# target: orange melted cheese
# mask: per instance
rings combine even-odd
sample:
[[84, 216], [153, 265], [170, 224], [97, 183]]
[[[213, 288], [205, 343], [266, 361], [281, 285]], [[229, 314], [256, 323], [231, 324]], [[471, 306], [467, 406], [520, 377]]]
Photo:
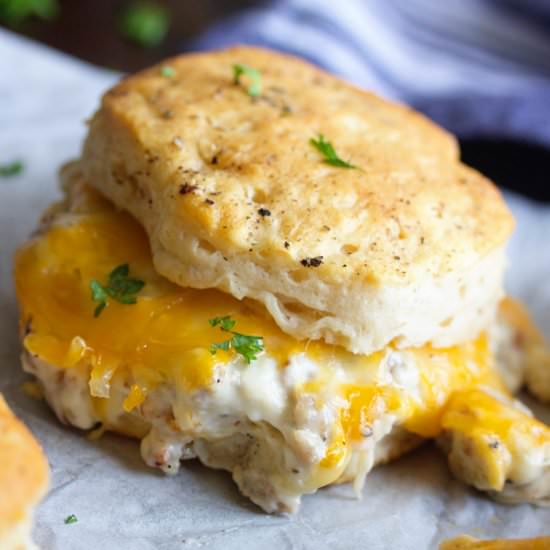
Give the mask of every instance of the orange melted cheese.
[[[360, 440], [373, 422], [384, 413], [394, 414], [409, 431], [431, 438], [440, 432], [442, 409], [453, 392], [484, 384], [503, 389], [493, 367], [485, 336], [474, 342], [446, 349], [421, 348], [399, 351], [403, 356], [416, 364], [419, 374], [417, 393], [393, 384], [380, 384], [380, 369], [387, 350], [368, 356], [359, 356], [321, 342], [298, 341], [281, 331], [270, 318], [248, 304], [216, 290], [201, 290], [182, 288], [167, 281], [154, 271], [147, 238], [141, 227], [128, 215], [116, 211], [105, 201], [95, 196], [89, 213], [68, 218], [64, 225], [55, 225], [20, 249], [16, 257], [16, 288], [22, 311], [21, 330], [31, 327], [23, 345], [31, 353], [48, 363], [63, 368], [72, 368], [84, 362], [91, 365], [90, 386], [92, 395], [99, 401], [109, 398], [109, 383], [118, 372], [129, 372], [129, 391], [122, 407], [128, 412], [139, 406], [150, 391], [162, 383], [169, 383], [184, 392], [207, 387], [212, 383], [215, 365], [224, 365], [233, 358], [233, 352], [219, 352], [214, 356], [209, 352], [210, 344], [227, 339], [227, 335], [209, 325], [208, 320], [219, 315], [231, 315], [237, 322], [235, 330], [264, 337], [265, 351], [284, 369], [292, 355], [305, 354], [321, 366], [321, 377], [304, 385], [300, 390], [317, 394], [321, 402], [329, 391], [334, 391], [349, 402], [340, 412], [340, 422], [322, 465], [329, 467], [342, 464], [349, 450], [350, 441]], [[111, 269], [123, 263], [129, 263], [131, 276], [145, 280], [145, 285], [134, 305], [124, 305], [112, 300], [98, 318], [94, 318], [90, 287], [90, 280], [106, 281]], [[330, 381], [334, 366], [345, 369], [347, 382], [335, 384]]]
[[[227, 335], [209, 325], [208, 320], [219, 315], [231, 315], [237, 322], [236, 329], [247, 334], [260, 334], [264, 336], [266, 347], [276, 356], [281, 358], [304, 349], [305, 345], [280, 332], [271, 320], [253, 311], [246, 304], [218, 291], [184, 289], [170, 283], [155, 273], [146, 237], [140, 227], [126, 215], [109, 209], [104, 212], [94, 213], [73, 224], [53, 227], [19, 251], [16, 258], [16, 287], [22, 310], [22, 324], [31, 323], [32, 331], [23, 342], [27, 349], [49, 363], [68, 369], [86, 358], [94, 365], [92, 380], [110, 378], [116, 369], [128, 365], [149, 385], [169, 377], [185, 388], [192, 389], [209, 385], [212, 377], [212, 369], [215, 362], [227, 362], [231, 354], [220, 350], [214, 357], [208, 350], [212, 343], [227, 339]], [[109, 271], [123, 263], [129, 263], [132, 275], [147, 282], [135, 305], [125, 305], [112, 300], [98, 318], [94, 318], [90, 287], [90, 280], [106, 281]]]
[[[513, 455], [523, 456], [527, 450], [541, 450], [550, 445], [550, 431], [547, 426], [507, 403], [502, 402], [484, 391], [472, 389], [455, 393], [450, 399], [441, 421], [441, 428], [468, 441], [469, 452], [476, 457], [478, 471], [483, 469], [486, 486], [497, 491], [502, 491], [507, 478]], [[535, 466], [536, 460], [531, 465]]]
[[444, 429], [462, 433], [472, 436], [482, 435], [494, 436], [503, 441], [508, 441], [512, 433], [520, 435], [522, 440], [528, 440], [532, 442], [532, 448], [539, 448], [548, 442], [549, 430], [545, 424], [527, 415], [521, 410], [516, 409], [483, 391], [473, 389], [455, 393], [450, 399], [441, 424]]
[[441, 542], [439, 550], [550, 550], [550, 537], [543, 537], [527, 539], [509, 539], [479, 540], [466, 535], [461, 536]]
[[419, 386], [421, 397], [407, 389], [398, 387], [394, 384], [346, 384], [341, 387], [343, 396], [348, 400], [349, 407], [342, 410], [341, 417], [342, 430], [337, 432], [322, 464], [328, 467], [343, 462], [349, 450], [349, 441], [356, 441], [370, 434], [374, 422], [385, 414], [394, 415], [408, 431], [427, 438], [433, 438], [440, 434], [443, 428], [442, 419], [448, 401], [454, 393], [480, 386], [490, 387], [506, 394], [508, 393], [493, 367], [491, 354], [486, 336], [482, 335], [478, 340], [463, 345], [445, 349], [434, 349], [429, 346], [419, 349], [404, 351], [404, 355], [412, 355], [419, 372]]

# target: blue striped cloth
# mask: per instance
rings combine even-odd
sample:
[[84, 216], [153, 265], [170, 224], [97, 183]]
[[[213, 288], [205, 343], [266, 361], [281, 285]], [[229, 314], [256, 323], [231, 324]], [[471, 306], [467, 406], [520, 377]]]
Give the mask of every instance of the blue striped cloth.
[[421, 110], [463, 138], [471, 137], [517, 139], [550, 147], [550, 0], [278, 0], [262, 4], [216, 24], [189, 46], [193, 49], [210, 49], [238, 43], [261, 45], [297, 54], [364, 87], [374, 90], [385, 96], [406, 102]]

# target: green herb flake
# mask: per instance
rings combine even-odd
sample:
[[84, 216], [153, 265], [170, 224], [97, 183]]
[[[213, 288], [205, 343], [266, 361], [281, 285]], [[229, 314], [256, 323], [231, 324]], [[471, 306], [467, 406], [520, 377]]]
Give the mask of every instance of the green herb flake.
[[136, 295], [144, 286], [146, 282], [133, 278], [129, 277], [129, 266], [127, 263], [117, 266], [109, 275], [108, 280], [108, 284], [104, 285], [95, 279], [90, 282], [90, 287], [92, 300], [99, 303], [94, 311], [94, 317], [98, 317], [101, 313], [108, 303], [108, 299], [111, 298], [122, 304], [135, 304], [137, 300]]
[[14, 176], [19, 174], [23, 171], [24, 167], [23, 163], [18, 160], [7, 164], [0, 165], [0, 177], [9, 177]]
[[308, 142], [324, 156], [323, 162], [332, 166], [349, 169], [359, 169], [359, 168], [341, 159], [330, 142], [326, 141], [323, 135], [319, 133], [318, 139], [312, 138]]
[[221, 317], [217, 317], [209, 320], [209, 324], [213, 327], [220, 326], [222, 330], [226, 331], [230, 331], [235, 325], [236, 321], [229, 316], [225, 316]]
[[163, 77], [170, 79], [174, 77], [175, 75], [175, 71], [173, 67], [166, 65], [165, 65], [161, 67], [160, 72]]
[[211, 344], [210, 351], [214, 356], [218, 350], [228, 351], [232, 349], [243, 357], [248, 364], [257, 359], [257, 355], [264, 350], [263, 337], [259, 336], [245, 335], [232, 330], [236, 323], [230, 316], [225, 316], [221, 317], [216, 317], [208, 321], [212, 327], [218, 327], [223, 331], [232, 334], [231, 338], [222, 342]]
[[234, 80], [234, 84], [238, 85], [241, 81], [241, 77], [244, 75], [250, 79], [250, 83], [247, 89], [247, 93], [252, 97], [259, 97], [262, 91], [261, 74], [258, 70], [243, 64], [234, 64], [233, 67]]
[[120, 30], [125, 37], [143, 47], [150, 48], [157, 46], [163, 41], [167, 34], [170, 26], [170, 18], [169, 13], [166, 8], [153, 2], [137, 2], [128, 6], [122, 15], [120, 22]]
[[73, 524], [78, 522], [78, 518], [73, 514], [71, 514], [65, 518], [64, 523], [68, 525], [69, 524]]

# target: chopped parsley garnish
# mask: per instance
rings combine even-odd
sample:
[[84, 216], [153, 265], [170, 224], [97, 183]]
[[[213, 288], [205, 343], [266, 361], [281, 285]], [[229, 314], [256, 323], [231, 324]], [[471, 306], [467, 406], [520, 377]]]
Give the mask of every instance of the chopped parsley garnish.
[[24, 166], [21, 161], [17, 160], [7, 164], [0, 165], [0, 177], [10, 177], [19, 174], [23, 171]]
[[229, 316], [225, 316], [213, 318], [209, 320], [209, 324], [213, 327], [219, 326], [222, 331], [230, 333], [233, 336], [229, 339], [219, 343], [215, 343], [210, 346], [210, 351], [214, 356], [218, 350], [228, 351], [232, 349], [243, 357], [248, 364], [257, 359], [257, 354], [261, 353], [264, 349], [263, 341], [263, 337], [257, 336], [246, 335], [233, 331], [236, 321]]
[[173, 67], [166, 65], [165, 65], [161, 67], [160, 71], [162, 76], [169, 79], [173, 77], [175, 75], [175, 71]]
[[216, 317], [208, 321], [212, 327], [220, 326], [221, 329], [225, 331], [229, 331], [235, 326], [236, 322], [235, 320], [231, 319], [231, 316], [224, 316], [222, 317]]
[[343, 160], [339, 157], [331, 143], [326, 141], [323, 135], [319, 133], [318, 139], [312, 138], [310, 139], [309, 143], [323, 155], [325, 163], [337, 167], [351, 169], [357, 169], [359, 168]]
[[73, 524], [78, 522], [78, 518], [74, 514], [70, 514], [72, 515], [67, 516], [64, 521], [65, 524]]
[[248, 77], [251, 81], [247, 89], [247, 94], [253, 97], [257, 97], [261, 95], [262, 88], [261, 81], [261, 74], [258, 70], [243, 64], [233, 64], [234, 80], [234, 84], [240, 84], [241, 77], [244, 75]]
[[129, 277], [129, 264], [122, 264], [115, 268], [109, 275], [107, 286], [94, 279], [90, 283], [90, 287], [93, 301], [99, 303], [94, 312], [94, 317], [98, 317], [107, 305], [109, 297], [123, 304], [136, 304], [136, 295], [144, 286], [146, 282]]
[[153, 2], [141, 1], [132, 4], [126, 8], [122, 15], [120, 26], [121, 31], [127, 38], [144, 47], [154, 47], [160, 44], [164, 39], [168, 31], [170, 24], [170, 19], [168, 11], [163, 6]]

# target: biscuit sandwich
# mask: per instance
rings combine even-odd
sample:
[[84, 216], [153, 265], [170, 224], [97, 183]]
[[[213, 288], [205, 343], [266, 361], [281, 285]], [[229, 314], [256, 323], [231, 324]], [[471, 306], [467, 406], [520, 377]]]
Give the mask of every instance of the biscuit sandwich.
[[45, 493], [48, 486], [49, 470], [47, 461], [42, 450], [26, 427], [14, 416], [0, 393], [0, 546], [0, 550], [31, 550], [35, 548], [31, 539], [32, 518], [34, 509]]
[[369, 470], [436, 437], [454, 473], [470, 485], [506, 501], [545, 502], [550, 497], [550, 431], [511, 396], [525, 384], [541, 399], [550, 399], [550, 359], [545, 343], [521, 306], [503, 295], [505, 247], [513, 228], [513, 218], [492, 182], [460, 162], [456, 139], [421, 115], [356, 88], [296, 58], [261, 49], [240, 47], [216, 52], [181, 56], [125, 79], [105, 94], [90, 124], [80, 159], [62, 168], [64, 199], [46, 212], [36, 234], [17, 252], [15, 278], [20, 306], [24, 369], [37, 377], [60, 421], [84, 429], [97, 427], [138, 437], [145, 462], [168, 473], [176, 473], [183, 459], [196, 458], [211, 467], [230, 471], [241, 492], [268, 512], [295, 512], [303, 495], [330, 484], [351, 481], [359, 494]]

